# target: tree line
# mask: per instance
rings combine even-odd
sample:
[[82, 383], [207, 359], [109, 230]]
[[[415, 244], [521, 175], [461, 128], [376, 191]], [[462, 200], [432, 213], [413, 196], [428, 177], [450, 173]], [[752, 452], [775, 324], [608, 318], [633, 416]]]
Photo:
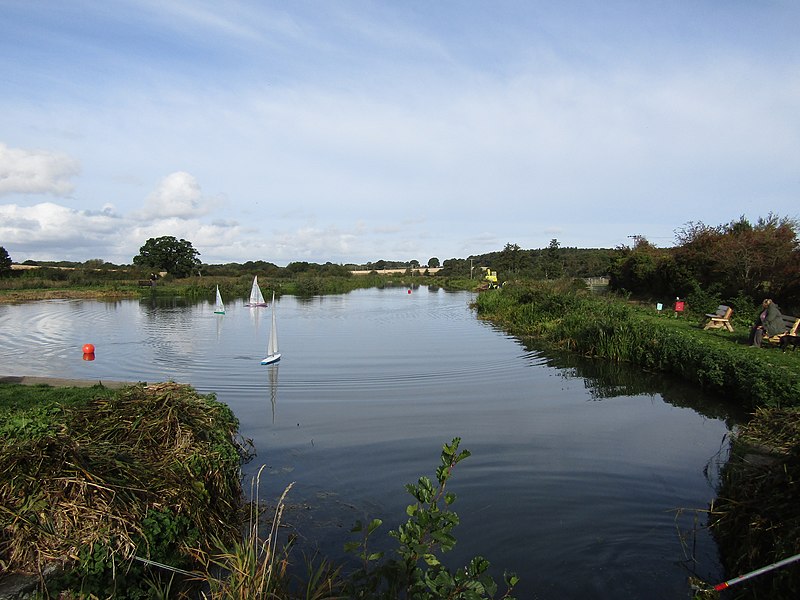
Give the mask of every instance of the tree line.
[[[190, 241], [169, 236], [148, 239], [131, 262], [136, 269], [164, 271], [177, 278], [196, 275], [235, 276], [254, 273], [275, 277], [290, 277], [303, 273], [318, 276], [350, 276], [353, 270], [416, 269], [443, 267], [438, 276], [482, 279], [481, 267], [497, 270], [499, 280], [582, 278], [597, 276], [609, 276], [611, 290], [641, 298], [703, 297], [707, 303], [742, 304], [772, 297], [784, 308], [800, 309], [800, 249], [797, 220], [770, 214], [751, 222], [743, 216], [726, 224], [712, 226], [692, 221], [676, 232], [676, 245], [664, 249], [653, 245], [644, 236], [635, 236], [632, 246], [619, 246], [613, 249], [564, 247], [554, 238], [545, 249], [526, 249], [509, 242], [499, 251], [440, 261], [432, 256], [424, 267], [417, 260], [403, 261], [380, 260], [363, 264], [341, 264], [298, 261], [283, 267], [261, 260], [242, 263], [204, 264]], [[112, 271], [129, 267], [93, 259], [83, 263], [66, 261], [52, 262], [26, 261], [22, 263], [42, 266], [83, 268], [106, 272], [113, 279]], [[11, 259], [4, 247], [0, 247], [0, 276], [12, 275]]]
[[798, 221], [770, 214], [751, 222], [743, 216], [726, 224], [711, 226], [698, 222], [691, 222], [676, 233], [677, 244], [671, 248], [657, 248], [642, 237], [635, 238], [633, 246], [622, 248], [609, 273], [613, 290], [628, 292], [634, 296], [667, 297], [710, 296], [732, 305], [746, 301], [757, 302], [765, 298], [773, 298], [785, 309], [800, 309], [800, 245], [798, 241]]
[[713, 226], [698, 222], [690, 222], [676, 232], [676, 245], [665, 248], [657, 247], [642, 236], [635, 236], [632, 246], [621, 245], [613, 249], [587, 249], [562, 247], [557, 239], [552, 239], [547, 248], [526, 250], [511, 242], [500, 251], [461, 258], [445, 259], [440, 276], [482, 278], [483, 274], [475, 271], [480, 267], [487, 267], [498, 272], [499, 282], [520, 279], [552, 279], [608, 276], [611, 290], [640, 299], [687, 297], [700, 298], [703, 304], [723, 303], [744, 306], [771, 297], [785, 309], [800, 311], [800, 250], [798, 220], [771, 214], [751, 222], [743, 216], [728, 223]]

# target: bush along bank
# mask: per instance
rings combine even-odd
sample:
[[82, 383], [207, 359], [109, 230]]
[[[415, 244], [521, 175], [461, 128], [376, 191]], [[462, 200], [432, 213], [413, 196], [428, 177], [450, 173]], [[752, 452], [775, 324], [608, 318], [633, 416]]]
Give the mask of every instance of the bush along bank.
[[179, 567], [191, 565], [192, 549], [201, 548], [210, 540], [235, 540], [240, 531], [242, 445], [236, 441], [238, 422], [230, 410], [211, 395], [201, 396], [188, 386], [171, 383], [136, 385], [115, 392], [99, 386], [87, 389], [0, 385], [0, 556], [0, 571], [39, 574], [46, 566], [61, 565], [61, 575], [47, 581], [50, 594], [72, 589], [83, 597], [146, 598], [146, 567], [134, 557]]
[[[645, 368], [676, 374], [745, 407], [753, 416], [731, 436], [730, 459], [722, 470], [716, 498], [709, 511], [709, 527], [718, 543], [723, 564], [732, 578], [800, 553], [800, 513], [798, 479], [800, 475], [800, 356], [790, 352], [783, 354], [777, 349], [757, 349], [747, 346], [747, 322], [734, 334], [702, 330], [701, 319], [661, 317], [619, 298], [593, 296], [579, 286], [552, 282], [515, 284], [482, 293], [474, 302], [479, 316], [496, 323], [519, 337], [529, 336], [542, 346], [610, 360], [629, 362]], [[766, 573], [729, 590], [724, 597], [785, 599], [794, 598], [800, 586], [800, 562], [787, 567]], [[714, 598], [720, 595], [708, 585], [700, 584], [698, 598]]]

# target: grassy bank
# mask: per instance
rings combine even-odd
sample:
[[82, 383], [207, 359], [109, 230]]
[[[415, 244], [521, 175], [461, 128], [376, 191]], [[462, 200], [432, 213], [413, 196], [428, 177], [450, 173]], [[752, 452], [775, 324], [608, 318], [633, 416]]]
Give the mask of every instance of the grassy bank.
[[[481, 294], [475, 302], [479, 316], [496, 323], [515, 335], [533, 340], [541, 347], [564, 350], [595, 358], [633, 363], [645, 369], [673, 373], [747, 409], [753, 416], [731, 439], [731, 458], [722, 470], [717, 498], [709, 510], [709, 526], [719, 545], [721, 558], [731, 578], [800, 553], [800, 508], [798, 504], [800, 469], [800, 352], [782, 352], [777, 348], [752, 348], [748, 346], [749, 315], [739, 318], [735, 332], [702, 329], [703, 314], [685, 314], [676, 319], [671, 311], [660, 314], [651, 306], [640, 305], [617, 298], [593, 296], [580, 287], [572, 288], [567, 284], [530, 284], [511, 285]], [[800, 566], [796, 564], [752, 580], [725, 593], [728, 598], [793, 599], [800, 588]], [[719, 597], [718, 593], [705, 587], [702, 598]]]
[[566, 285], [539, 283], [509, 285], [501, 290], [491, 290], [481, 294], [475, 301], [479, 317], [493, 321], [515, 335], [532, 337], [539, 343], [554, 349], [571, 351], [589, 357], [632, 363], [645, 369], [675, 374], [711, 392], [716, 393], [749, 409], [765, 406], [779, 407], [800, 406], [800, 354], [791, 352], [783, 353], [777, 348], [750, 348], [747, 342], [749, 329], [740, 323], [733, 334], [724, 330], [702, 330], [703, 316], [689, 314], [674, 318], [671, 311], [659, 313], [652, 307], [639, 305], [609, 296], [595, 296], [582, 289], [571, 289]]
[[[758, 409], [751, 421], [741, 427], [731, 446], [731, 456], [721, 473], [718, 496], [710, 512], [710, 527], [719, 544], [726, 569], [733, 577], [744, 574], [800, 553], [800, 504], [796, 501], [800, 495], [800, 415], [796, 408], [788, 409]], [[796, 599], [800, 583], [800, 562], [752, 579], [740, 590], [732, 590], [731, 598]]]
[[46, 565], [63, 565], [63, 575], [50, 581], [51, 591], [69, 590], [104, 597], [144, 597], [145, 566], [134, 556], [180, 567], [189, 564], [196, 549], [205, 549], [210, 540], [232, 541], [238, 538], [240, 521], [240, 452], [235, 440], [238, 423], [230, 410], [211, 396], [200, 396], [189, 386], [167, 383], [149, 386], [137, 385], [114, 391], [104, 388], [61, 388], [0, 384], [0, 572], [38, 573]]

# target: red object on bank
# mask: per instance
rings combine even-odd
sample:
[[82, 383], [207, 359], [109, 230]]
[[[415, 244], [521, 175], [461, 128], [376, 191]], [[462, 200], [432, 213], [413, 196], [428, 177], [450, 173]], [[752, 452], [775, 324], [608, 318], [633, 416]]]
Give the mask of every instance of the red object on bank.
[[676, 301], [675, 304], [674, 308], [675, 312], [683, 312], [685, 307], [685, 301]]

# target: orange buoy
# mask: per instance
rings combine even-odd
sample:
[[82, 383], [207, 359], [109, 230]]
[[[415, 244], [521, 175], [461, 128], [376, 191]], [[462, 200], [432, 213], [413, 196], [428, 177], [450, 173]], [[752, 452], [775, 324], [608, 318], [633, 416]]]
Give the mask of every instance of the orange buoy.
[[94, 344], [88, 343], [83, 345], [83, 353], [86, 354], [94, 354], [95, 350]]
[[95, 360], [95, 355], [92, 351], [92, 353], [84, 353], [83, 356], [83, 360], [86, 361], [91, 361]]

